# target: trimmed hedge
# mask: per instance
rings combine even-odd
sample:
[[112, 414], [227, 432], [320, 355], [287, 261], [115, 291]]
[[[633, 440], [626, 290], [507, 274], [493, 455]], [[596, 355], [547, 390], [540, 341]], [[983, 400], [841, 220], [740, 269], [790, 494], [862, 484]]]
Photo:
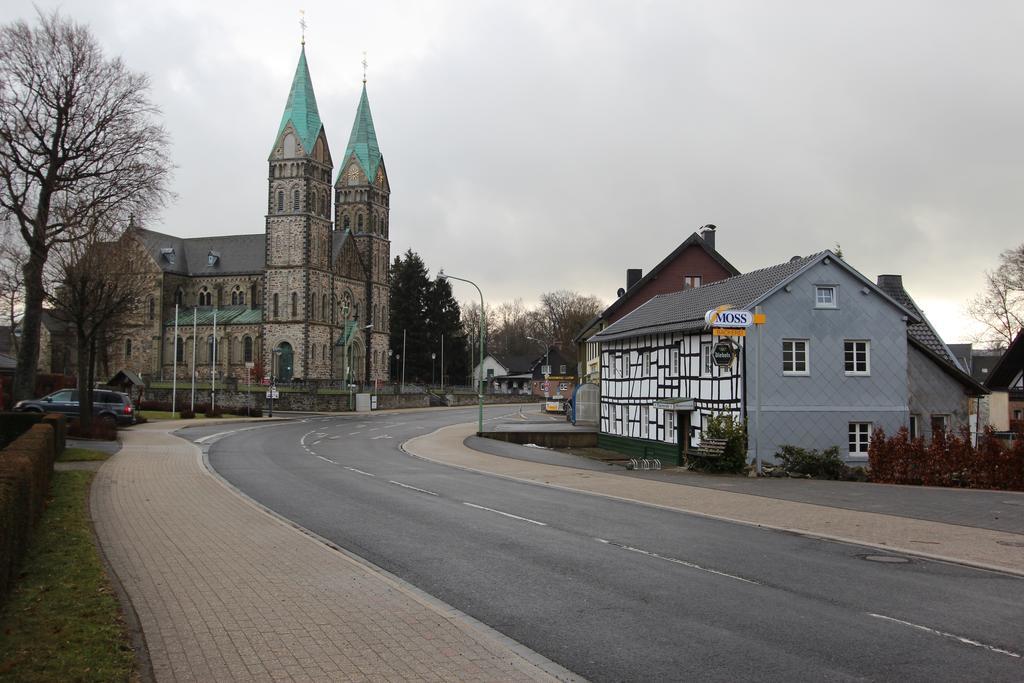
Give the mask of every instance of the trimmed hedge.
[[36, 412], [5, 412], [0, 414], [0, 449], [4, 448], [30, 429], [34, 425], [39, 423], [43, 418], [43, 414]]
[[905, 427], [894, 436], [888, 439], [882, 430], [876, 430], [872, 437], [869, 448], [870, 477], [873, 482], [971, 488], [980, 488], [1024, 491], [1024, 434], [1019, 433], [1011, 446], [997, 437], [989, 426], [978, 438], [977, 446], [973, 444], [971, 435], [966, 428], [957, 433], [939, 433], [928, 443], [922, 438], [910, 439]]
[[56, 454], [57, 439], [54, 428], [48, 424], [36, 424], [0, 452], [0, 600], [6, 595], [27, 546], [31, 529], [38, 520], [44, 507]]

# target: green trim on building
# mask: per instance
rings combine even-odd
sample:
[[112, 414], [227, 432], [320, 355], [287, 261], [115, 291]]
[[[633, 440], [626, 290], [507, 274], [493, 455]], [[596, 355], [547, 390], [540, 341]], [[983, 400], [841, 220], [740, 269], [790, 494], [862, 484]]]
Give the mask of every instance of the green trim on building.
[[303, 46], [293, 80], [286, 106], [275, 142], [284, 131], [288, 123], [292, 123], [298, 135], [306, 155], [311, 155], [317, 138], [323, 127], [321, 119], [319, 114]]
[[378, 166], [381, 160], [381, 155], [376, 136], [365, 84], [364, 83], [358, 108], [351, 132], [339, 172], [339, 179], [346, 164], [354, 153], [370, 184], [374, 183]]
[[631, 458], [643, 458], [660, 460], [664, 466], [680, 466], [679, 450], [677, 445], [656, 441], [631, 438], [599, 433], [597, 443], [598, 447], [623, 453]]
[[[209, 307], [198, 307], [179, 310], [178, 323], [179, 330], [193, 325], [193, 315], [198, 319], [194, 323], [200, 326], [209, 326], [213, 324], [215, 310], [217, 318], [216, 322], [218, 326], [243, 324], [248, 325], [256, 325], [262, 322], [262, 307], [250, 308], [243, 305], [217, 308]], [[174, 328], [175, 321], [173, 317], [164, 321], [164, 327]]]

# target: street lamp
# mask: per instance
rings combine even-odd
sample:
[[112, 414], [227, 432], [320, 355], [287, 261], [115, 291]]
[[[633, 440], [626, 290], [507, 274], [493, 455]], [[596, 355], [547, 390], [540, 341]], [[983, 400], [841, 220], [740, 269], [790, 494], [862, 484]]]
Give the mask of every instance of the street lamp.
[[282, 353], [283, 352], [279, 345], [273, 349], [274, 359], [272, 362], [271, 382], [269, 390], [268, 409], [268, 417], [273, 417], [273, 409], [274, 393], [276, 389], [275, 371], [278, 367]]
[[483, 401], [484, 397], [483, 372], [484, 330], [485, 321], [484, 302], [482, 292], [477, 284], [470, 280], [448, 275], [447, 276], [442, 269], [438, 272], [437, 278], [441, 280], [454, 280], [464, 282], [473, 285], [477, 290], [480, 297], [480, 310], [479, 331], [480, 371], [478, 379], [478, 404], [479, 408], [478, 427], [478, 435], [482, 435], [483, 431]]
[[433, 387], [435, 383], [435, 365], [436, 353], [432, 352], [431, 354], [432, 368], [432, 377], [431, 386]]
[[550, 347], [554, 342], [554, 340], [548, 343], [533, 337], [528, 336], [525, 338], [536, 342], [544, 347], [545, 353], [545, 358], [544, 365], [547, 370], [544, 372], [545, 384], [545, 399], [549, 399], [549, 381], [548, 376], [550, 373], [549, 355]]

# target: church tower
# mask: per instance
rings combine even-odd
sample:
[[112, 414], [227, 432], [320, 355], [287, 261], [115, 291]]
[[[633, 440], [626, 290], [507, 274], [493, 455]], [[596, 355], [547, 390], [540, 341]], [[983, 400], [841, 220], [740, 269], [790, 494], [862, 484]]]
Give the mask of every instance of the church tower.
[[365, 356], [365, 376], [370, 381], [388, 379], [389, 311], [389, 270], [390, 264], [389, 205], [390, 189], [384, 163], [377, 140], [369, 104], [364, 76], [362, 92], [354, 123], [335, 184], [335, 228], [350, 235], [357, 248], [365, 275], [365, 316], [360, 326], [367, 352]]
[[333, 352], [332, 331], [334, 310], [331, 259], [332, 230], [330, 206], [330, 185], [333, 166], [324, 127], [321, 121], [307, 64], [303, 44], [287, 102], [269, 159], [268, 198], [266, 221], [266, 267], [263, 280], [263, 355], [267, 372], [284, 381], [295, 378], [330, 378]]

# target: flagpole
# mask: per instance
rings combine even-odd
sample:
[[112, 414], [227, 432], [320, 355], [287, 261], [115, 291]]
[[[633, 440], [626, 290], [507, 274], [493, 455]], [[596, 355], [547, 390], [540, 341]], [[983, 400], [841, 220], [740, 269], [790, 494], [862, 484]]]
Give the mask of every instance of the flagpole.
[[215, 408], [215, 395], [216, 373], [217, 343], [216, 330], [217, 314], [217, 309], [215, 308], [213, 312], [213, 338], [211, 360], [211, 412], [214, 412]]
[[194, 414], [195, 406], [195, 390], [196, 368], [197, 333], [197, 321], [198, 307], [193, 307], [193, 348], [191, 368], [191, 405], [190, 409]]
[[179, 304], [175, 303], [175, 310], [174, 342], [173, 347], [174, 351], [173, 362], [172, 387], [172, 418], [174, 413], [176, 410], [176, 386], [177, 364], [178, 334], [179, 312]]

